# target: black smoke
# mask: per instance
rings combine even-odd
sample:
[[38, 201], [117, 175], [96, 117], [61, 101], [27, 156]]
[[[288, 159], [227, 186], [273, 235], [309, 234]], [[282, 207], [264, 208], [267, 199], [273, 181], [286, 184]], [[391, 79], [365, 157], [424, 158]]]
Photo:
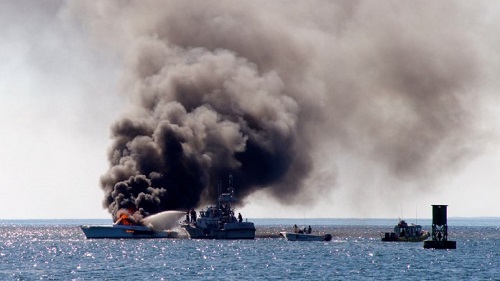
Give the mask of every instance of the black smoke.
[[[106, 194], [105, 205], [113, 213], [122, 208], [134, 208], [146, 215], [168, 210], [195, 208], [205, 192], [208, 198], [215, 198], [215, 191], [218, 181], [225, 180], [231, 172], [238, 180], [237, 192], [239, 196], [248, 195], [252, 189], [263, 187], [283, 179], [298, 162], [304, 169], [296, 171], [294, 176], [306, 175], [310, 166], [308, 157], [298, 158], [297, 134], [298, 104], [286, 92], [283, 82], [274, 72], [259, 73], [256, 65], [227, 50], [210, 51], [205, 49], [177, 50], [172, 54], [168, 53], [177, 47], [166, 44], [160, 44], [161, 51], [166, 52], [161, 68], [146, 74], [136, 72], [138, 107], [134, 114], [130, 113], [112, 125], [112, 137], [114, 141], [109, 154], [111, 168], [101, 181]], [[287, 187], [290, 192], [300, 187], [300, 180]], [[146, 52], [140, 61], [152, 61], [151, 54]], [[139, 69], [150, 69], [138, 64]]]
[[113, 124], [111, 130], [112, 143], [109, 153], [109, 170], [102, 176], [101, 183], [105, 196], [104, 205], [113, 215], [123, 208], [138, 210], [144, 216], [162, 211], [195, 207], [203, 201], [214, 200], [218, 183], [233, 173], [238, 196], [244, 198], [255, 190], [265, 188], [272, 197], [284, 204], [310, 200], [324, 185], [305, 186], [305, 182], [325, 158], [334, 163], [338, 152], [382, 167], [389, 177], [410, 181], [431, 181], [457, 168], [475, 152], [475, 114], [479, 103], [475, 93], [482, 71], [482, 59], [473, 29], [480, 25], [480, 13], [465, 2], [449, 1], [429, 3], [350, 1], [257, 1], [245, 2], [225, 1], [209, 2], [187, 1], [109, 1], [97, 4], [89, 1], [70, 1], [70, 8], [81, 20], [83, 26], [99, 46], [106, 46], [123, 59], [123, 95], [131, 102], [122, 117]]

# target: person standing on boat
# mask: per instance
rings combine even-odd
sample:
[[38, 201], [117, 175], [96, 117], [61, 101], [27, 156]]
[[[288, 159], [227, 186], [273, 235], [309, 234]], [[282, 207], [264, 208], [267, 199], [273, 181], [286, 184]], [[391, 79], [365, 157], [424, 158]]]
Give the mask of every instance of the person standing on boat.
[[312, 230], [311, 226], [309, 225], [308, 227], [307, 234], [311, 234]]
[[294, 228], [294, 233], [298, 233], [298, 226], [295, 224], [293, 228]]
[[192, 208], [190, 212], [191, 218], [191, 222], [194, 222], [192, 223], [196, 222], [196, 216], [197, 218], [196, 211], [193, 209]]
[[243, 218], [242, 217], [241, 213], [238, 213], [238, 222], [241, 223]]

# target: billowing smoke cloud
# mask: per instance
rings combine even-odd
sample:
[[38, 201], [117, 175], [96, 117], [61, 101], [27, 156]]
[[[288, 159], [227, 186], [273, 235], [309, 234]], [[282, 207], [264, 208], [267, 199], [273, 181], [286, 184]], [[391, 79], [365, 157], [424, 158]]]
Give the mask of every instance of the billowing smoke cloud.
[[[229, 172], [234, 173], [241, 180], [237, 190], [242, 197], [253, 188], [276, 182], [285, 177], [296, 162], [304, 168], [299, 174], [308, 172], [308, 157], [297, 158], [297, 121], [299, 112], [297, 102], [282, 92], [286, 91], [283, 82], [275, 72], [259, 73], [256, 65], [227, 50], [208, 50], [197, 48], [185, 50], [154, 41], [143, 42], [139, 49], [145, 48], [150, 51], [141, 54], [137, 67], [147, 72], [134, 73], [135, 89], [140, 108], [133, 114], [129, 114], [114, 124], [112, 131], [114, 142], [110, 154], [111, 169], [102, 179], [103, 188], [107, 191], [106, 203], [112, 211], [122, 208], [139, 207], [146, 213], [154, 213], [168, 209], [182, 209], [196, 206], [207, 187], [215, 187], [218, 180], [226, 179]], [[143, 62], [156, 61], [158, 54], [165, 59], [152, 74], [150, 64]], [[300, 180], [287, 188], [291, 191], [300, 187]], [[213, 191], [208, 190], [209, 196], [214, 197]]]
[[474, 112], [478, 107], [475, 89], [480, 80], [482, 60], [474, 31], [480, 24], [479, 9], [453, 1], [431, 3], [350, 1], [222, 1], [212, 2], [190, 1], [143, 1], [69, 2], [72, 13], [79, 16], [83, 25], [99, 44], [103, 43], [124, 60], [123, 91], [131, 105], [112, 127], [112, 144], [109, 154], [110, 167], [101, 180], [105, 196], [104, 204], [113, 215], [121, 208], [133, 208], [146, 215], [166, 210], [190, 208], [215, 197], [217, 183], [233, 173], [238, 196], [244, 198], [255, 190], [264, 188], [280, 202], [289, 203], [310, 199], [317, 186], [304, 186], [304, 182], [320, 163], [313, 155], [334, 159], [337, 151], [374, 162], [392, 177], [404, 180], [433, 179], [460, 166], [474, 151]]

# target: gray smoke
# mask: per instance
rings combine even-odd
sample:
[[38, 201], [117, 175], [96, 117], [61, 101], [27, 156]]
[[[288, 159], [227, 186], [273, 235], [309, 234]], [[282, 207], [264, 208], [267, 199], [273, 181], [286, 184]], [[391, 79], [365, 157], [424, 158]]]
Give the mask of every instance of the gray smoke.
[[478, 109], [477, 86], [481, 80], [483, 60], [474, 30], [481, 25], [479, 8], [456, 1], [420, 3], [393, 1], [350, 1], [105, 1], [69, 1], [69, 9], [81, 22], [96, 44], [110, 48], [116, 56], [124, 58], [123, 93], [130, 103], [123, 116], [112, 125], [112, 144], [109, 154], [110, 167], [101, 180], [105, 195], [104, 204], [114, 216], [121, 208], [134, 209], [145, 215], [176, 209], [187, 209], [215, 198], [217, 184], [230, 173], [234, 175], [237, 195], [242, 198], [265, 187], [274, 198], [285, 204], [312, 199], [316, 186], [304, 186], [304, 182], [320, 163], [312, 155], [335, 160], [337, 151], [374, 162], [392, 177], [407, 181], [431, 180], [458, 168], [475, 152], [475, 113]]

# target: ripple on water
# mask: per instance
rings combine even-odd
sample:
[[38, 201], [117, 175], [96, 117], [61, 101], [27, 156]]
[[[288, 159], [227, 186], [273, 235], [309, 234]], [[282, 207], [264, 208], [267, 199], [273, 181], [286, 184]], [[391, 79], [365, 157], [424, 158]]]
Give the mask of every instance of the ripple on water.
[[[402, 278], [453, 280], [460, 279], [494, 279], [500, 276], [500, 259], [498, 249], [500, 238], [498, 227], [461, 227], [451, 228], [450, 236], [457, 241], [457, 250], [443, 251], [422, 249], [422, 243], [380, 243], [379, 232], [387, 230], [383, 227], [357, 226], [350, 227], [312, 226], [316, 230], [333, 233], [334, 239], [329, 242], [291, 242], [274, 238], [260, 238], [249, 241], [229, 241], [174, 239], [114, 240], [86, 240], [77, 226], [0, 226], [0, 280], [57, 279], [61, 280], [116, 279], [141, 279], [198, 280], [231, 279], [252, 280], [287, 279], [334, 280], [343, 279], [394, 280]], [[260, 231], [271, 234], [284, 230], [282, 226], [263, 226]]]

